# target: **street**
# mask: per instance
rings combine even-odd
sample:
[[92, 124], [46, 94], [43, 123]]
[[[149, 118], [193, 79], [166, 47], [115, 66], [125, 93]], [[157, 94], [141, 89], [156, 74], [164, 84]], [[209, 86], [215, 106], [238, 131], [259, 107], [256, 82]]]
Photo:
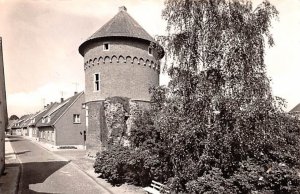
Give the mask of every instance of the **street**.
[[68, 161], [63, 158], [56, 155], [37, 145], [29, 140], [19, 137], [11, 137], [10, 140], [11, 144], [15, 151], [17, 156], [20, 161], [22, 169], [21, 171], [19, 189], [20, 193], [73, 193], [79, 193], [77, 194], [89, 193], [93, 194], [94, 193], [108, 193], [100, 186], [84, 173], [78, 169]]

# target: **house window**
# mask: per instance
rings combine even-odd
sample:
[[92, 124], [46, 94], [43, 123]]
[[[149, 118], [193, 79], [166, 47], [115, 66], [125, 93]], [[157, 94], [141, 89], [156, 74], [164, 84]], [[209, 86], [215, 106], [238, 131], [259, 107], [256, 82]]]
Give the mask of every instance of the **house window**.
[[104, 51], [108, 51], [109, 49], [109, 44], [108, 43], [104, 43], [103, 45], [103, 49]]
[[148, 54], [152, 56], [153, 54], [153, 49], [149, 47], [148, 48]]
[[78, 114], [73, 114], [73, 123], [80, 123], [80, 115]]
[[47, 122], [48, 124], [51, 120], [51, 117], [49, 115], [47, 118]]
[[98, 73], [94, 74], [94, 91], [100, 91], [100, 75], [101, 74]]
[[42, 123], [45, 123], [45, 118], [42, 118]]
[[54, 143], [55, 139], [55, 134], [53, 130], [52, 132], [52, 140]]

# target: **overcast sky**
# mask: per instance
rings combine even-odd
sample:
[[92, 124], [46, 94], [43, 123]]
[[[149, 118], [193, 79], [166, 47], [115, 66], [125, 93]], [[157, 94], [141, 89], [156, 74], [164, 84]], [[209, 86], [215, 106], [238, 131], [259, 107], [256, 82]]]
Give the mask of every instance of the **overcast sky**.
[[[78, 52], [78, 46], [118, 12], [118, 7], [125, 5], [130, 15], [152, 36], [164, 34], [166, 24], [161, 17], [161, 12], [164, 7], [164, 0], [158, 0], [58, 0], [0, 0], [0, 35], [3, 39], [4, 61], [8, 107], [9, 115], [14, 114], [20, 115], [28, 113], [32, 113], [42, 108], [43, 104], [59, 100], [62, 95], [66, 98], [72, 95], [76, 89], [81, 92], [84, 88], [84, 81], [83, 58]], [[285, 98], [288, 103], [287, 111], [300, 102], [300, 0], [270, 0], [277, 8], [280, 13], [278, 21], [274, 21], [272, 31], [275, 41], [275, 46], [267, 50], [266, 59], [268, 74], [272, 79], [273, 94]], [[161, 84], [165, 84], [167, 79], [165, 75], [161, 75]]]

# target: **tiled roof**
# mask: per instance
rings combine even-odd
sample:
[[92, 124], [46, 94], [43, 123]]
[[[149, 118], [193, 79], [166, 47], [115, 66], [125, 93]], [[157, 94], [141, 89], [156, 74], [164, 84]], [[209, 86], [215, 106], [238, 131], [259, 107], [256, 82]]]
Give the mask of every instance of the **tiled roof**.
[[[43, 114], [42, 118], [37, 122], [36, 126], [38, 127], [42, 127], [53, 126], [56, 122], [65, 112], [82, 94], [83, 96], [83, 92], [81, 92], [67, 99], [60, 103], [55, 104], [53, 107]], [[50, 117], [50, 121], [47, 120], [48, 117]], [[45, 122], [42, 122], [43, 118], [45, 119]]]
[[83, 50], [84, 48], [88, 43], [98, 39], [110, 37], [127, 37], [140, 39], [145, 40], [151, 42], [155, 42], [155, 40], [137, 23], [127, 12], [126, 8], [124, 7], [120, 7], [120, 11], [109, 21], [104, 25], [89, 38], [83, 43], [80, 45], [79, 50], [80, 54], [83, 55]]
[[19, 126], [22, 128], [25, 127], [27, 127], [28, 120], [31, 118], [32, 114], [28, 114], [30, 115], [26, 115], [26, 116], [22, 118], [21, 116], [22, 119]]
[[15, 124], [15, 123], [19, 121], [17, 120], [8, 120], [8, 124], [7, 129], [11, 129]]
[[[59, 103], [55, 102], [53, 103], [52, 103], [46, 107], [42, 110], [38, 112], [33, 116], [31, 118], [28, 124], [28, 126], [36, 126], [38, 122], [42, 119], [42, 117], [50, 111], [54, 107]], [[31, 120], [34, 119], [34, 120], [32, 123]]]

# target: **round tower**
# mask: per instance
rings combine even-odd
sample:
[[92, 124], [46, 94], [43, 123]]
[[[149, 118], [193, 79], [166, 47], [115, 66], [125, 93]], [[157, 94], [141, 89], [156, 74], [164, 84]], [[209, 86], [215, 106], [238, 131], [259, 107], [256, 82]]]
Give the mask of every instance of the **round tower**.
[[106, 128], [103, 102], [106, 98], [118, 96], [128, 98], [142, 105], [148, 104], [151, 97], [149, 91], [150, 87], [159, 85], [160, 60], [163, 56], [164, 52], [161, 46], [157, 44], [151, 36], [127, 13], [127, 9], [124, 6], [119, 8], [119, 12], [109, 21], [104, 25], [89, 38], [79, 46], [79, 52], [84, 58], [85, 84], [85, 100], [87, 132], [87, 139], [86, 144], [88, 149], [97, 151], [101, 150], [101, 144], [105, 142], [104, 137], [106, 132]]
[[109, 97], [116, 96], [127, 97], [133, 100], [142, 101], [150, 101], [149, 87], [159, 85], [160, 59], [157, 54], [157, 50], [151, 46], [151, 43], [155, 43], [154, 39], [128, 14], [125, 7], [120, 7], [118, 14], [97, 31], [87, 40], [80, 45], [79, 50], [80, 54], [84, 57], [85, 83], [85, 94], [86, 102], [89, 102], [103, 100]]

